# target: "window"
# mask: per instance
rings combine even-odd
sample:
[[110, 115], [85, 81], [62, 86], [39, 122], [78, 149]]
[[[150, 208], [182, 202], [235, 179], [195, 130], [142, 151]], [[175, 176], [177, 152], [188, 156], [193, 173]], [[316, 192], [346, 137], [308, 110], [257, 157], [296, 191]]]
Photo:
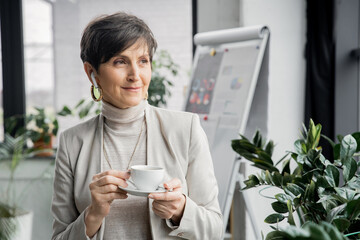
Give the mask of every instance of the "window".
[[23, 22], [24, 44], [25, 85], [26, 97], [26, 108], [27, 112], [31, 111], [33, 107], [43, 107], [50, 111], [54, 111], [54, 68], [53, 45], [52, 14], [52, 7], [50, 3], [42, 0], [23, 0]]

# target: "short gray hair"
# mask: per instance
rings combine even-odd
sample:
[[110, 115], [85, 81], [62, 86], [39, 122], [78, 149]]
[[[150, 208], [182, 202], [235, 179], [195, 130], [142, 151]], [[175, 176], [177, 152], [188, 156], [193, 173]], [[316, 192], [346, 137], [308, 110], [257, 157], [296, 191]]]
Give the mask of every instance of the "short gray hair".
[[89, 62], [98, 72], [99, 65], [106, 62], [117, 54], [125, 50], [134, 44], [138, 39], [143, 39], [147, 45], [150, 59], [151, 62], [157, 47], [157, 43], [152, 32], [146, 23], [136, 16], [122, 12], [118, 12], [110, 15], [103, 15], [92, 20], [86, 27], [83, 32], [80, 45], [81, 49], [81, 53], [80, 56], [83, 62]]

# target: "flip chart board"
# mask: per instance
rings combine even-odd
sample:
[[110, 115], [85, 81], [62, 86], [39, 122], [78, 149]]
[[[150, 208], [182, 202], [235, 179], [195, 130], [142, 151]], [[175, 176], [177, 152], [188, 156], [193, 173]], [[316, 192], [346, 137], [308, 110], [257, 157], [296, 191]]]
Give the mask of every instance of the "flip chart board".
[[264, 26], [237, 28], [196, 34], [194, 40], [196, 48], [191, 82], [185, 104], [185, 111], [198, 113], [203, 127], [207, 135], [212, 155], [215, 172], [219, 187], [219, 201], [226, 223], [228, 218], [232, 200], [235, 182], [238, 172], [237, 156], [231, 147], [231, 140], [239, 137], [239, 133], [246, 136], [252, 134], [257, 129], [261, 129], [262, 133], [267, 133], [268, 75], [268, 51], [269, 29]]

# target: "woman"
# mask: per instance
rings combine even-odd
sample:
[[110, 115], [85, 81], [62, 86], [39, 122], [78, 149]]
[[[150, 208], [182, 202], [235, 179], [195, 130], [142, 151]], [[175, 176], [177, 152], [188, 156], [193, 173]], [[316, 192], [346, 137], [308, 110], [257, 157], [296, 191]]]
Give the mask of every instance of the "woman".
[[[134, 16], [122, 12], [94, 19], [84, 30], [81, 42], [81, 58], [84, 63], [84, 69], [91, 83], [91, 94], [95, 101], [102, 101], [102, 110], [101, 114], [87, 121], [67, 130], [61, 134], [56, 163], [52, 209], [54, 219], [52, 239], [172, 239], [176, 238], [197, 239], [220, 239], [222, 234], [222, 217], [217, 198], [218, 190], [205, 133], [202, 129], [197, 115], [189, 113], [171, 111], [150, 106], [146, 100], [151, 77], [151, 63], [157, 44], [150, 29], [143, 21]], [[169, 191], [162, 193], [152, 193], [145, 197], [133, 196], [118, 188], [126, 188], [130, 176], [129, 167], [138, 164], [160, 166], [165, 169], [166, 181], [163, 186]]]

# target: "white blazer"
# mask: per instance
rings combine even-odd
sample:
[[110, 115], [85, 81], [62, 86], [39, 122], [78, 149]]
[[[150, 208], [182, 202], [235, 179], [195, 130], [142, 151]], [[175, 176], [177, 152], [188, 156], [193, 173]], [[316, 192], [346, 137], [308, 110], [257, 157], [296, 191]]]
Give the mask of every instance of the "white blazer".
[[[164, 167], [166, 181], [176, 177], [181, 180], [183, 193], [186, 197], [186, 203], [183, 215], [179, 226], [174, 228], [169, 221], [159, 218], [152, 210], [152, 199], [149, 200], [150, 222], [153, 239], [175, 239], [179, 238], [192, 239], [221, 239], [223, 231], [222, 217], [218, 201], [218, 188], [214, 173], [213, 166], [206, 135], [200, 125], [199, 117], [195, 114], [157, 108], [149, 105], [146, 109], [147, 139], [147, 164]], [[103, 117], [101, 114], [89, 120], [65, 131], [61, 135], [56, 160], [52, 209], [54, 219], [52, 240], [78, 240], [87, 239], [84, 220], [84, 211], [91, 203], [91, 196], [89, 188], [93, 175], [102, 172], [103, 151], [102, 147], [103, 135]], [[100, 229], [93, 239], [102, 240], [105, 223], [105, 219]]]

